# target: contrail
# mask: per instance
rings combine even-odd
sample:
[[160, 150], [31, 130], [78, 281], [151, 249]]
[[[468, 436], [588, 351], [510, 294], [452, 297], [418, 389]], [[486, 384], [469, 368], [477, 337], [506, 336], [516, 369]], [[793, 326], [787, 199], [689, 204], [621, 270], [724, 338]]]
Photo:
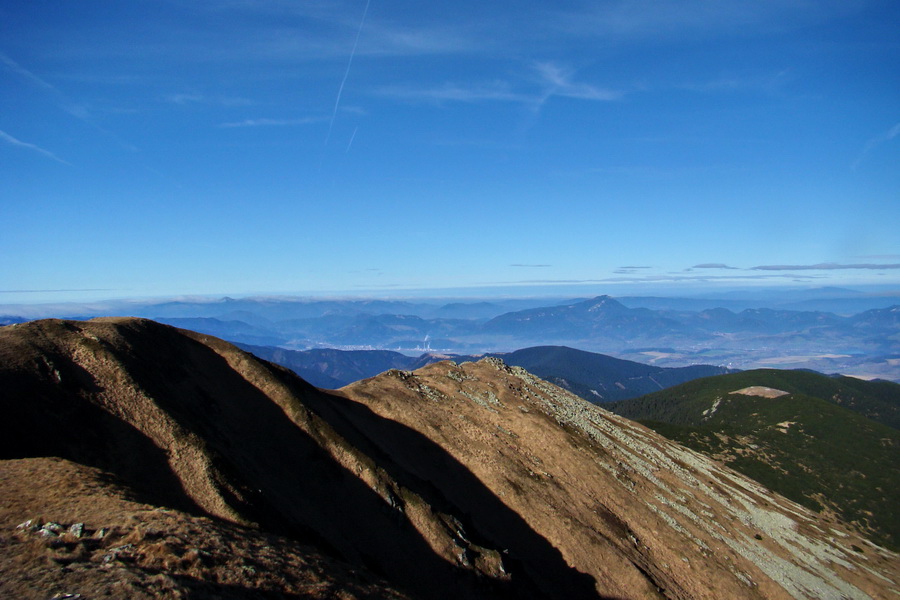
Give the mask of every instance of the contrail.
[[860, 164], [867, 156], [871, 151], [881, 144], [892, 140], [900, 135], [900, 123], [898, 123], [889, 130], [869, 140], [868, 140], [860, 154], [851, 166], [852, 170], [856, 170]]
[[[129, 143], [123, 141], [116, 135], [93, 122], [82, 108], [67, 101], [65, 95], [57, 88], [22, 66], [4, 53], [0, 52], [0, 66], [4, 66], [11, 71], [27, 79], [37, 85], [54, 94], [57, 99], [56, 103], [59, 108], [71, 116], [83, 122], [103, 134], [111, 138], [124, 149], [134, 152], [140, 151], [136, 147]], [[64, 163], [70, 164], [49, 153], [54, 159]], [[28, 144], [19, 144], [28, 146]]]
[[345, 154], [349, 152], [355, 138], [356, 134], [358, 130], [358, 127], [356, 127], [353, 132], [351, 136], [345, 151]]
[[43, 88], [59, 93], [59, 90], [52, 85], [20, 65], [4, 53], [0, 53], [0, 64], [4, 65], [10, 70], [22, 76]]
[[355, 55], [360, 37], [365, 21], [371, 0], [367, 0], [364, 11], [352, 50], [349, 58], [347, 67], [338, 91], [325, 143], [327, 145], [330, 139], [331, 132], [338, 109], [342, 93], [350, 71], [353, 59]]
[[70, 163], [62, 159], [51, 152], [35, 144], [24, 142], [10, 135], [4, 131], [0, 130], [0, 139], [11, 145], [32, 150], [60, 163], [70, 166], [72, 166]]

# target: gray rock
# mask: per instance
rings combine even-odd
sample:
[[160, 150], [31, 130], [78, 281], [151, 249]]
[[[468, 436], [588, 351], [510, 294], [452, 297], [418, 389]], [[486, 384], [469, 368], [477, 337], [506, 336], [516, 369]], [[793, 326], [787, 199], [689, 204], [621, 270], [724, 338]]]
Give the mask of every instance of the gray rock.
[[134, 544], [126, 544], [112, 548], [101, 558], [101, 563], [106, 564], [114, 560], [127, 559], [131, 557], [131, 553], [134, 548]]
[[54, 538], [59, 537], [60, 532], [62, 532], [63, 528], [60, 524], [53, 522], [47, 522], [42, 526], [38, 532], [38, 534], [45, 538]]
[[33, 531], [38, 529], [38, 525], [34, 521], [33, 519], [29, 519], [20, 524], [15, 528], [18, 530], [29, 530]]

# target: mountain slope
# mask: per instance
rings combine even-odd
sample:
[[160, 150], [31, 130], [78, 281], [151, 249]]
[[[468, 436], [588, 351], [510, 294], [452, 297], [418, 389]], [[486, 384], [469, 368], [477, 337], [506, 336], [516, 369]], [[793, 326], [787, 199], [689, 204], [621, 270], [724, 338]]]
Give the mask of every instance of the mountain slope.
[[[297, 582], [318, 576], [350, 595], [393, 593], [374, 576], [362, 574], [357, 585], [343, 579], [364, 570], [387, 580], [390, 587], [420, 598], [841, 598], [886, 597], [900, 575], [897, 555], [880, 548], [692, 452], [496, 359], [464, 364], [437, 363], [413, 373], [395, 370], [330, 394], [317, 390], [287, 371], [213, 338], [137, 319], [102, 319], [89, 322], [42, 321], [0, 329], [0, 454], [4, 474], [19, 483], [0, 487], [0, 507], [21, 507], [22, 515], [3, 514], [6, 524], [40, 515], [69, 524], [85, 520], [91, 528], [138, 509], [113, 502], [107, 513], [88, 497], [109, 476], [127, 488], [128, 501], [177, 511], [170, 522], [161, 517], [137, 534], [121, 531], [123, 547], [78, 550], [80, 542], [61, 539], [58, 546], [36, 547], [27, 525], [2, 551], [24, 549], [24, 567], [41, 563], [52, 571], [53, 589], [36, 589], [44, 598], [64, 587], [71, 593], [109, 573], [126, 578], [154, 573], [184, 586], [209, 584], [230, 565], [264, 569], [218, 551], [240, 527], [259, 527], [280, 537], [276, 543], [291, 553], [289, 580]], [[203, 528], [195, 518], [211, 518], [206, 535], [223, 539], [185, 559], [177, 528]], [[64, 502], [52, 485], [89, 466], [89, 472]], [[2, 586], [25, 586], [23, 571], [11, 569]], [[51, 469], [50, 476], [21, 480], [35, 469]], [[47, 553], [70, 549], [75, 555], [46, 560]], [[336, 557], [346, 565], [332, 567], [321, 555]], [[25, 506], [20, 489], [28, 489], [34, 498]], [[277, 597], [278, 586], [256, 596]], [[66, 462], [46, 463], [51, 455]]]
[[900, 385], [883, 382], [867, 382], [798, 371], [759, 370], [702, 379], [639, 398], [607, 405], [616, 413], [641, 421], [673, 439], [716, 458], [773, 489], [815, 510], [828, 509], [883, 542], [900, 547], [900, 432], [894, 427], [900, 407]]

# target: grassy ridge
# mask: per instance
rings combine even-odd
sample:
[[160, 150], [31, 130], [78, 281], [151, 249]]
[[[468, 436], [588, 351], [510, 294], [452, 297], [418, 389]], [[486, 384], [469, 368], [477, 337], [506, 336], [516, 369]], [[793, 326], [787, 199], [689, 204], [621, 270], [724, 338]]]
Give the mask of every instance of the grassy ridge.
[[[831, 378], [810, 372], [759, 370], [706, 378], [634, 399], [606, 405], [613, 411], [646, 424], [667, 437], [720, 460], [779, 493], [817, 511], [832, 511], [866, 532], [875, 541], [895, 549], [900, 548], [900, 431], [884, 423], [892, 422], [900, 399], [900, 386]], [[730, 393], [753, 386], [765, 386], [789, 393], [776, 399]]]

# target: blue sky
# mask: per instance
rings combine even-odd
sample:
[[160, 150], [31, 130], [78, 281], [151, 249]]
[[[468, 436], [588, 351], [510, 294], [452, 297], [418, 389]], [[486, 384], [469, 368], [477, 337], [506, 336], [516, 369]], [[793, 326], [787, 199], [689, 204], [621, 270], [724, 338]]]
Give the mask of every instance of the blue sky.
[[186, 294], [315, 293], [400, 293], [414, 289], [519, 289], [563, 285], [614, 295], [618, 289], [686, 289], [701, 285], [900, 285], [900, 4], [893, 0], [688, 0], [461, 2], [229, 0], [48, 2], [9, 0], [0, 5], [0, 207], [1, 302]]

